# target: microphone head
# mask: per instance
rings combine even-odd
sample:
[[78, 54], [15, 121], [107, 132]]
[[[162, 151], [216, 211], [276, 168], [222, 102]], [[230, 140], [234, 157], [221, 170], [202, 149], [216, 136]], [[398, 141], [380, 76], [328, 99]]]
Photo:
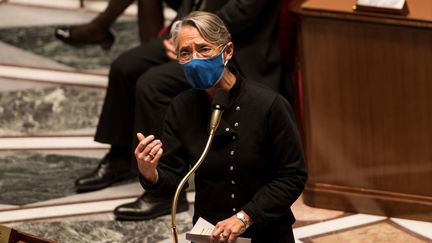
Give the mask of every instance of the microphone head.
[[212, 107], [214, 109], [223, 110], [221, 111], [225, 110], [228, 105], [229, 97], [229, 92], [221, 88], [217, 90], [213, 98]]

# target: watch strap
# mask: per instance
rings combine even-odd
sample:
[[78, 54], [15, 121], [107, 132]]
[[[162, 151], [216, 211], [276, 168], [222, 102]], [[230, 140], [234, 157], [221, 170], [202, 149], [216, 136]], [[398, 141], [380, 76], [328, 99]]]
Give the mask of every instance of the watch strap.
[[246, 218], [243, 213], [240, 212], [236, 214], [236, 217], [245, 224], [246, 230], [251, 224]]

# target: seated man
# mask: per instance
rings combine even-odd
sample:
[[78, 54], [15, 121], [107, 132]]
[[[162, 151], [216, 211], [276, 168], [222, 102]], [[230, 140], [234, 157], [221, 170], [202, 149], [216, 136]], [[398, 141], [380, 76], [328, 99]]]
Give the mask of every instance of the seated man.
[[[166, 36], [145, 43], [124, 53], [113, 62], [110, 69], [108, 87], [95, 138], [99, 142], [110, 144], [112, 148], [95, 170], [76, 181], [77, 191], [84, 191], [101, 189], [128, 176], [130, 167], [136, 176], [137, 171], [135, 159], [131, 159], [133, 149], [137, 143], [135, 136], [137, 131], [161, 137], [163, 118], [172, 98], [190, 87], [179, 64], [174, 59], [172, 47]], [[182, 18], [193, 10], [203, 10], [215, 13], [223, 20], [232, 35], [232, 39], [235, 44], [236, 52], [235, 58], [242, 73], [247, 77], [252, 77], [276, 91], [281, 91], [281, 72], [280, 51], [278, 39], [278, 19], [280, 8], [280, 1], [254, 0], [245, 1], [237, 0], [203, 1], [183, 0], [176, 19]], [[146, 192], [134, 202], [118, 206], [114, 212], [118, 219], [140, 220], [153, 218], [170, 212], [172, 197], [166, 197], [166, 192], [159, 192], [153, 190], [151, 194]], [[179, 201], [179, 212], [188, 208], [184, 192]]]
[[[54, 32], [55, 37], [67, 44], [74, 46], [95, 45], [100, 45], [104, 49], [110, 49], [115, 40], [115, 36], [110, 30], [111, 26], [117, 19], [135, 0], [109, 0], [107, 7], [104, 10], [88, 23], [76, 26], [67, 26], [57, 27]], [[142, 43], [156, 37], [163, 25], [164, 18], [163, 13], [163, 2], [173, 9], [177, 9], [178, 5], [180, 4], [180, 0], [166, 0], [162, 1], [158, 0], [137, 0], [137, 17], [139, 36]]]

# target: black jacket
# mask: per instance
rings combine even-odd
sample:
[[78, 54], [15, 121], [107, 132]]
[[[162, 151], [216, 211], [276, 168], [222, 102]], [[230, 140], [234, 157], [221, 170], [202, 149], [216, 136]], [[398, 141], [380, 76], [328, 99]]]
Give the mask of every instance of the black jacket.
[[[290, 207], [302, 192], [307, 176], [301, 143], [289, 104], [282, 96], [257, 83], [245, 80], [237, 74], [237, 81], [230, 92], [229, 105], [223, 114], [222, 120], [218, 128], [210, 151], [195, 175], [195, 187], [196, 193], [194, 223], [200, 216], [214, 224], [231, 216], [242, 209], [252, 218], [254, 223], [246, 232], [244, 236], [253, 238], [255, 242], [284, 242], [284, 236], [292, 234], [291, 226], [295, 220]], [[204, 90], [189, 90], [175, 97], [167, 113], [162, 139], [164, 152], [158, 167], [159, 181], [153, 186], [142, 185], [150, 192], [155, 189], [173, 194], [180, 181], [200, 156], [208, 138], [208, 125], [211, 112], [211, 104]], [[269, 241], [268, 236], [272, 236], [275, 240]]]

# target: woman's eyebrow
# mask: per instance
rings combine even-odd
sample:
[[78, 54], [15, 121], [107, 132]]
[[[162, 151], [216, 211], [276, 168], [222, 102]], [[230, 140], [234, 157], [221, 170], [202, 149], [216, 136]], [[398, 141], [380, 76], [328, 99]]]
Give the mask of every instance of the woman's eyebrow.
[[179, 50], [180, 51], [186, 50], [190, 50], [192, 48], [189, 46], [182, 46], [184, 47], [180, 47]]
[[203, 47], [212, 46], [208, 43], [204, 42], [202, 43], [198, 43], [194, 45], [199, 48]]

